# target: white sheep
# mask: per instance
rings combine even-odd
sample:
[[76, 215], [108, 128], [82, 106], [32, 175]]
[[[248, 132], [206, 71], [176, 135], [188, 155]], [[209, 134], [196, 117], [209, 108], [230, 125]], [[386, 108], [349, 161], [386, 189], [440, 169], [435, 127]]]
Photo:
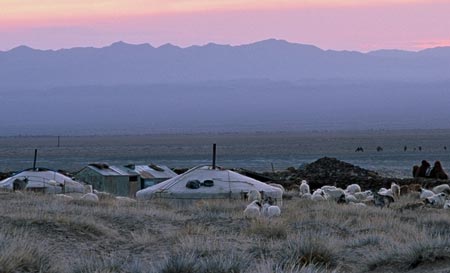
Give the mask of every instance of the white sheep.
[[446, 197], [447, 197], [445, 193], [439, 193], [425, 199], [425, 203], [427, 203], [434, 207], [440, 207], [440, 208], [444, 207], [444, 206], [446, 202]]
[[248, 205], [244, 211], [244, 214], [246, 218], [256, 218], [260, 216], [261, 212], [261, 204], [258, 200], [254, 200]]
[[345, 194], [345, 202], [348, 203], [358, 203], [361, 201], [357, 199], [354, 195], [350, 194]]
[[357, 184], [350, 184], [352, 185], [348, 185], [345, 191], [348, 192], [346, 193], [355, 194], [357, 192], [361, 192], [361, 187]]
[[72, 200], [75, 199], [71, 196], [63, 194], [55, 194], [55, 197], [59, 199], [68, 200]]
[[281, 210], [278, 206], [267, 204], [269, 203], [265, 203], [262, 208], [262, 212], [263, 216], [270, 218], [278, 216], [282, 215], [281, 214]]
[[328, 199], [328, 197], [326, 193], [324, 193], [326, 192], [320, 189], [316, 189], [313, 193], [311, 197], [311, 200], [316, 201], [323, 201]]
[[308, 182], [306, 180], [302, 180], [301, 183], [301, 185], [299, 187], [300, 196], [304, 195], [305, 194], [310, 194], [310, 188]]
[[421, 188], [420, 191], [420, 199], [423, 200], [429, 197], [431, 197], [435, 195], [433, 191]]
[[306, 199], [311, 200], [312, 196], [312, 194], [310, 193], [306, 193], [302, 195], [301, 196], [302, 199]]
[[97, 195], [93, 193], [87, 193], [85, 194], [79, 199], [91, 202], [95, 202], [95, 203], [99, 202], [99, 199]]
[[450, 209], [450, 200], [446, 200], [443, 207], [445, 209]]
[[322, 190], [327, 194], [328, 198], [326, 199], [331, 199], [335, 201], [337, 201], [343, 196], [345, 196], [345, 191], [343, 189], [339, 188], [333, 188], [335, 189], [329, 188], [324, 189]]
[[110, 199], [114, 199], [115, 198], [113, 194], [107, 192], [95, 190], [94, 188], [93, 193], [93, 194], [97, 195], [98, 198], [102, 200]]
[[378, 194], [385, 196], [389, 196], [393, 198], [394, 198], [394, 194], [391, 189], [381, 188], [378, 192]]
[[393, 194], [393, 195], [395, 198], [399, 198], [400, 196], [400, 186], [394, 182], [391, 183], [391, 187], [390, 189]]
[[367, 207], [367, 205], [363, 203], [357, 202], [350, 202], [349, 205], [361, 207]]
[[261, 201], [261, 196], [260, 192], [255, 189], [253, 189], [248, 192], [247, 200], [250, 202], [257, 201]]
[[325, 185], [320, 188], [323, 190], [329, 190], [336, 189], [336, 186]]
[[368, 190], [362, 192], [358, 192], [354, 193], [354, 196], [359, 200], [365, 200], [369, 197], [374, 195], [373, 194], [372, 191]]
[[440, 193], [442, 192], [446, 192], [444, 193], [450, 194], [450, 186], [447, 184], [442, 184], [437, 186], [436, 186], [431, 190], [436, 194]]

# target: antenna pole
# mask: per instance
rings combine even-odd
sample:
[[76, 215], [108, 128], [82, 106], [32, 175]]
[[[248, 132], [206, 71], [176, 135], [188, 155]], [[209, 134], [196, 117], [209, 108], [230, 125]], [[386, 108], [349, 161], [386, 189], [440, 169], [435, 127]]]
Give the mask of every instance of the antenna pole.
[[36, 170], [36, 166], [37, 156], [37, 151], [39, 150], [35, 149], [34, 154], [33, 169], [34, 170]]
[[215, 169], [216, 169], [216, 145], [214, 142], [213, 147], [213, 155], [212, 168]]

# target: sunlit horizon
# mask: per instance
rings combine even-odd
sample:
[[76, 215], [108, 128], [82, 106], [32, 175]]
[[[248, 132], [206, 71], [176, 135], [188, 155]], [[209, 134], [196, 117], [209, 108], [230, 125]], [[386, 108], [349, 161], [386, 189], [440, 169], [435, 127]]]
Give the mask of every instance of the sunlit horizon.
[[384, 49], [397, 49], [415, 51], [438, 46], [450, 46], [450, 22], [447, 18], [450, 13], [450, 1], [434, 0], [357, 0], [277, 0], [216, 0], [212, 1], [198, 0], [165, 1], [159, 0], [137, 0], [63, 1], [45, 0], [37, 2], [14, 0], [0, 1], [0, 50], [5, 51], [23, 45], [39, 49], [55, 49], [79, 47], [103, 47], [119, 41], [135, 44], [148, 43], [156, 47], [168, 43], [183, 47], [212, 43], [236, 45], [247, 44], [272, 38], [286, 40], [293, 43], [310, 44], [326, 50], [351, 50], [363, 52]]

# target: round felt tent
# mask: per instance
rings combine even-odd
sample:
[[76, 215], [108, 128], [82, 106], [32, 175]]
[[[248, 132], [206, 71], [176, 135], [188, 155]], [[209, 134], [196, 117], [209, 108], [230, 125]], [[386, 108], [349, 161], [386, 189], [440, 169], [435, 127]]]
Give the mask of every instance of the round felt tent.
[[139, 191], [137, 192], [136, 197], [142, 200], [154, 198], [191, 199], [235, 199], [246, 198], [249, 191], [256, 190], [260, 192], [263, 197], [270, 197], [276, 201], [282, 201], [282, 190], [251, 178], [232, 171], [216, 167], [206, 166], [200, 166], [189, 170], [182, 174], [158, 184]]
[[30, 190], [39, 191], [47, 193], [84, 193], [84, 186], [80, 183], [75, 181], [69, 177], [55, 171], [50, 170], [42, 168], [37, 169], [28, 169], [21, 172], [13, 176], [0, 181], [0, 188], [11, 190]]

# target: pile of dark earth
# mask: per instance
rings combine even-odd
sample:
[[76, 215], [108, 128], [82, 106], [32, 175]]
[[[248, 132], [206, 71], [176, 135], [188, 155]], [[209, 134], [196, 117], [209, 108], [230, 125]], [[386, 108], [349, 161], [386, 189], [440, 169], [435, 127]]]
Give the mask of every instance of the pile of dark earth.
[[400, 185], [420, 184], [425, 188], [429, 188], [444, 183], [448, 183], [448, 180], [444, 180], [417, 178], [409, 178], [405, 179], [397, 178], [388, 178], [380, 176], [377, 172], [359, 167], [346, 162], [341, 161], [335, 158], [323, 157], [314, 162], [302, 166], [298, 168], [290, 167], [283, 171], [273, 172], [256, 173], [251, 171], [239, 169], [237, 171], [243, 174], [254, 178], [264, 182], [271, 182], [281, 184], [287, 189], [297, 189], [302, 180], [307, 180], [312, 190], [319, 188], [325, 185], [331, 185], [344, 188], [351, 184], [359, 184], [363, 190], [371, 189], [376, 191], [382, 187], [389, 188], [392, 182], [394, 182]]

